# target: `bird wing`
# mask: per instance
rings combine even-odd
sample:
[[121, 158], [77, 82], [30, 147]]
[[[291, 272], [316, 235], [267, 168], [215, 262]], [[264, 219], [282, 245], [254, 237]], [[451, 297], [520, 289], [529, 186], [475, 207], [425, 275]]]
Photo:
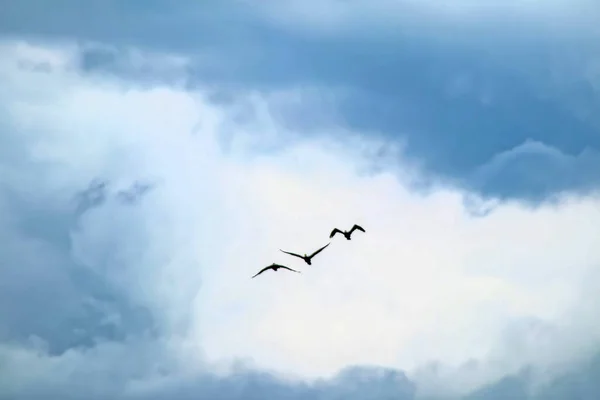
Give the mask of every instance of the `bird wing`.
[[334, 238], [332, 237], [337, 233], [343, 233], [342, 231], [337, 228], [334, 228], [331, 233], [330, 236], [330, 238]]
[[266, 267], [261, 270], [255, 275], [251, 278], [254, 278], [264, 272], [269, 269], [273, 269], [273, 266], [268, 266]]
[[365, 232], [365, 230], [360, 226], [356, 224], [355, 224], [350, 231], [351, 234], [354, 230], [359, 230], [363, 232]]
[[328, 246], [331, 244], [329, 242], [328, 244], [324, 246], [317, 250], [308, 257], [311, 258], [312, 258], [323, 250]]
[[284, 253], [304, 259], [304, 257], [298, 254], [290, 252], [284, 251], [280, 249], [280, 251], [284, 252]]
[[279, 265], [279, 268], [286, 269], [293, 272], [301, 273], [302, 272], [298, 271], [295, 270], [282, 265]]

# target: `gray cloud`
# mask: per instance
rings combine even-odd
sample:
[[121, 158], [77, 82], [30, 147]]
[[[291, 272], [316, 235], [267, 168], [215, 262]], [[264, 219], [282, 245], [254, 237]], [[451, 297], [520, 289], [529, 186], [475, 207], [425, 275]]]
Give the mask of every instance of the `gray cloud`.
[[490, 161], [478, 168], [469, 181], [479, 191], [503, 198], [511, 198], [523, 196], [535, 203], [546, 199], [550, 199], [556, 194], [576, 188], [580, 195], [598, 189], [596, 184], [600, 178], [600, 156], [598, 151], [587, 148], [575, 155], [566, 154], [556, 149], [538, 142], [528, 141], [508, 151], [496, 154]]
[[[587, 171], [578, 163], [571, 164], [558, 185], [543, 166], [558, 169], [563, 164], [527, 162], [535, 172], [520, 175], [517, 181], [492, 177], [484, 183], [477, 171], [496, 157], [533, 140], [573, 158], [586, 149], [596, 165], [596, 153], [600, 147], [600, 120], [594, 111], [600, 103], [596, 80], [599, 6], [593, 1], [557, 2], [540, 8], [529, 4], [498, 2], [492, 9], [456, 2], [443, 7], [425, 3], [417, 7], [410, 2], [357, 2], [340, 7], [332, 2], [251, 5], [247, 2], [205, 2], [201, 7], [187, 0], [174, 5], [160, 1], [140, 6], [91, 1], [84, 4], [65, 0], [60, 8], [41, 2], [4, 0], [0, 28], [6, 34], [100, 42], [111, 46], [90, 46], [81, 56], [81, 68], [94, 73], [116, 73], [126, 77], [147, 80], [176, 80], [176, 76], [154, 63], [132, 68], [130, 63], [124, 63], [122, 50], [137, 47], [187, 55], [191, 62], [183, 67], [194, 75], [186, 84], [267, 91], [309, 85], [327, 90], [343, 88], [345, 94], [335, 101], [340, 120], [354, 129], [373, 131], [406, 145], [408, 155], [420, 161], [430, 174], [490, 197], [523, 198], [534, 203], [565, 191], [578, 191], [598, 186], [598, 176], [577, 177]], [[519, 165], [506, 164], [503, 174], [512, 176], [515, 169], [521, 170], [522, 161], [511, 159]]]
[[19, 196], [7, 189], [2, 192], [3, 213], [10, 216], [10, 223], [3, 224], [3, 235], [5, 245], [0, 253], [0, 273], [3, 289], [0, 293], [3, 315], [2, 334], [3, 340], [23, 342], [33, 335], [45, 341], [51, 354], [59, 354], [73, 347], [82, 346], [91, 347], [96, 340], [122, 338], [126, 335], [148, 329], [151, 325], [151, 314], [141, 306], [119, 293], [102, 275], [83, 267], [73, 256], [71, 234], [77, 230], [81, 211], [67, 202], [53, 204], [52, 199], [45, 196]]
[[[183, 311], [175, 312], [157, 282], [170, 279], [157, 267], [167, 264], [174, 247], [168, 247], [171, 234], [179, 234], [175, 229], [154, 238], [152, 227], [168, 228], [168, 221], [155, 216], [157, 210], [166, 207], [159, 198], [169, 185], [151, 184], [154, 180], [134, 168], [118, 174], [110, 174], [110, 168], [93, 164], [78, 165], [76, 152], [50, 152], [53, 157], [64, 157], [57, 163], [40, 156], [39, 136], [32, 136], [29, 130], [4, 122], [2, 139], [0, 168], [5, 174], [0, 175], [0, 236], [3, 244], [0, 253], [0, 397], [12, 400], [31, 399], [160, 399], [257, 399], [270, 398], [338, 400], [413, 399], [419, 387], [401, 371], [377, 367], [349, 367], [330, 380], [303, 382], [250, 367], [240, 367], [222, 374], [210, 372], [212, 367], [193, 357], [186, 358], [188, 343], [183, 339], [189, 310], [184, 306], [190, 302], [199, 286], [195, 276], [188, 274], [177, 282]], [[535, 396], [551, 393], [558, 399], [571, 399], [580, 392], [583, 399], [597, 392], [597, 363], [584, 363], [532, 392], [534, 380], [527, 375], [509, 376], [472, 394], [473, 398], [490, 400], [510, 396]], [[9, 115], [8, 107], [16, 104], [5, 98], [0, 106], [0, 114]], [[527, 333], [517, 329], [509, 344], [517, 343]], [[209, 209], [211, 185], [207, 185], [202, 195]]]

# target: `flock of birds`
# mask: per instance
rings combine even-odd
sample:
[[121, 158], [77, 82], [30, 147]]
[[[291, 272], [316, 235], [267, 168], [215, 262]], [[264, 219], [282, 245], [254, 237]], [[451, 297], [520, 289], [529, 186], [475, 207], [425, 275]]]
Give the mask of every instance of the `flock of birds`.
[[[309, 255], [306, 254], [302, 255], [286, 251], [279, 249], [284, 253], [303, 259], [308, 265], [312, 265], [312, 258], [314, 257], [330, 245], [330, 242]], [[334, 237], [337, 233], [341, 233], [347, 240], [351, 240], [351, 236], [354, 231], [357, 230], [364, 232], [366, 231], [360, 226], [355, 223], [352, 228], [348, 231], [344, 231], [337, 228], [334, 228], [330, 234], [330, 239]], [[268, 270], [272, 270], [276, 273], [278, 269], [283, 269], [298, 273], [301, 272], [280, 264], [273, 263], [259, 271], [256, 275], [252, 276], [252, 279], [259, 275]]]

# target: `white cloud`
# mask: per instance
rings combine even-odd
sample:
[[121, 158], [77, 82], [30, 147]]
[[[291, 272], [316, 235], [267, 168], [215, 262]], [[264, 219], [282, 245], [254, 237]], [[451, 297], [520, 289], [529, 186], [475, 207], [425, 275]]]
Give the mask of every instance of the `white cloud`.
[[[228, 108], [208, 103], [201, 92], [190, 93], [176, 87], [145, 88], [107, 78], [85, 77], [59, 66], [50, 71], [20, 69], [19, 61], [40, 57], [68, 67], [71, 55], [32, 47], [3, 45], [0, 78], [2, 113], [10, 113], [10, 121], [28, 152], [28, 169], [11, 169], [3, 182], [31, 197], [65, 202], [92, 179], [100, 176], [123, 188], [138, 178], [156, 179], [158, 186], [137, 206], [128, 208], [111, 201], [82, 215], [79, 229], [72, 232], [71, 257], [113, 284], [129, 297], [153, 310], [164, 332], [195, 343], [185, 364], [252, 359], [258, 366], [308, 377], [329, 375], [350, 364], [377, 364], [410, 370], [434, 359], [455, 367], [472, 358], [499, 361], [501, 367], [481, 379], [490, 379], [526, 362], [551, 363], [547, 355], [555, 351], [564, 362], [573, 350], [597, 341], [599, 332], [589, 324], [589, 312], [573, 313], [583, 302], [579, 295], [591, 270], [600, 264], [600, 251], [595, 244], [600, 218], [599, 198], [567, 198], [558, 205], [530, 209], [515, 203], [499, 205], [488, 217], [474, 218], [464, 210], [461, 191], [442, 187], [426, 197], [409, 191], [406, 184], [418, 174], [411, 165], [402, 171], [401, 150], [391, 152], [399, 162], [376, 174], [363, 173], [373, 161], [364, 155], [376, 152], [383, 144], [353, 131], [305, 138], [287, 133], [265, 114], [263, 124], [281, 128], [286, 141], [275, 152], [248, 152], [255, 140], [269, 141], [259, 125], [227, 120]], [[552, 340], [552, 352], [497, 353], [507, 326], [530, 316], [558, 327], [561, 336]], [[282, 253], [278, 249], [307, 253], [326, 243], [332, 227], [348, 228], [356, 221], [368, 231], [356, 233], [351, 242], [339, 237], [308, 266]], [[249, 279], [259, 268], [276, 261], [303, 270], [301, 275], [280, 271]], [[224, 153], [220, 145], [223, 126], [236, 131], [230, 151]]]

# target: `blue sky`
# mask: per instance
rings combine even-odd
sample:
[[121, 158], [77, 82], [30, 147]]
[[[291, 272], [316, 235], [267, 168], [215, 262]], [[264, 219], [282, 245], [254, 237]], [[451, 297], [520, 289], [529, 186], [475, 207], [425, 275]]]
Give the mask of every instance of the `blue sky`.
[[[361, 1], [165, 2], [58, 2], [0, 1], [0, 239], [0, 399], [151, 399], [166, 398], [263, 399], [500, 399], [595, 399], [599, 393], [600, 330], [597, 323], [600, 205], [600, 113], [600, 7], [594, 1], [506, 2]], [[277, 249], [308, 253], [326, 243], [332, 227], [347, 228], [357, 221], [368, 231], [349, 242], [337, 237], [312, 266], [300, 265]], [[302, 275], [280, 272], [247, 279], [272, 261], [302, 269]]]

